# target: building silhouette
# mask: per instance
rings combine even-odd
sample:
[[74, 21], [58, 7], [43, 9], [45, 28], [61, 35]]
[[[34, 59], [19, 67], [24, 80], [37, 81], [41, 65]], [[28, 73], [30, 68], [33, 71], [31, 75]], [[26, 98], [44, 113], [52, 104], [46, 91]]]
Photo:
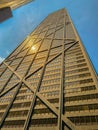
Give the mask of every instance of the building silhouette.
[[12, 12], [10, 7], [6, 7], [4, 8], [0, 8], [0, 23], [6, 20], [7, 20], [7, 19], [12, 17]]
[[64, 8], [49, 15], [15, 50], [1, 63], [0, 68], [0, 126], [1, 130], [84, 130], [93, 130], [98, 129], [98, 81], [96, 73], [93, 66], [83, 45], [80, 39], [66, 10]]

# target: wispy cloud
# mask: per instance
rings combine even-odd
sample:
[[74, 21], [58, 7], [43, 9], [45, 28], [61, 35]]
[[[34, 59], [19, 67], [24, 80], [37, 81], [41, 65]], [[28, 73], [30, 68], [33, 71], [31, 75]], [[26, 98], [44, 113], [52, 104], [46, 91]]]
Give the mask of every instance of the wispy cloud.
[[0, 63], [6, 58], [0, 57]]
[[10, 52], [7, 50], [6, 53], [8, 56]]

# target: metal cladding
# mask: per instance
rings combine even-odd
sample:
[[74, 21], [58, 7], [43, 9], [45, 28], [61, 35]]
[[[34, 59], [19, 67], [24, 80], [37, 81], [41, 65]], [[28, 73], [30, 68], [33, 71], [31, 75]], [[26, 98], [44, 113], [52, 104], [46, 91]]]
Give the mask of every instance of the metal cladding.
[[0, 126], [1, 130], [84, 130], [93, 130], [98, 129], [98, 83], [96, 74], [88, 56], [68, 14], [64, 8], [49, 15], [29, 36], [10, 54], [0, 66], [0, 102]]
[[33, 1], [34, 0], [0, 0], [0, 8], [9, 7], [12, 9], [15, 9], [23, 5]]

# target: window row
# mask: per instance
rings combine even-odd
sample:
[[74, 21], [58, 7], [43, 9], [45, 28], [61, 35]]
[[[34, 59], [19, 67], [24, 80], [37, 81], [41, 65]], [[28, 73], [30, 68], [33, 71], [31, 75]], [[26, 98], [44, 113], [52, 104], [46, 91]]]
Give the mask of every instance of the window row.
[[65, 80], [71, 80], [80, 78], [84, 78], [92, 75], [89, 73], [82, 73], [84, 74], [80, 74], [71, 76], [66, 76], [65, 74]]
[[90, 124], [88, 125], [93, 124], [94, 124], [98, 125], [98, 116], [97, 115], [95, 116], [82, 116], [78, 117], [80, 116], [74, 117], [69, 117], [70, 120], [77, 125], [85, 125]]
[[15, 127], [16, 128], [23, 127], [25, 122], [25, 120], [13, 120], [9, 121], [5, 121], [3, 127], [6, 128], [14, 128]]
[[38, 125], [43, 126], [41, 125], [45, 126], [49, 124], [50, 126], [54, 124], [55, 125], [57, 125], [58, 120], [56, 119], [58, 118], [47, 118], [49, 119], [45, 118], [47, 119], [32, 119], [30, 125], [31, 126], [40, 126]]
[[[98, 99], [98, 94], [86, 94], [88, 95], [75, 96], [65, 97], [65, 101], [67, 102], [74, 101], [80, 101], [87, 100]], [[66, 95], [65, 94], [65, 96], [66, 96]]]
[[52, 91], [50, 92], [42, 92], [41, 94], [44, 96], [58, 96], [60, 92], [58, 91]]
[[56, 79], [44, 80], [42, 81], [42, 85], [55, 83], [60, 83], [60, 78], [56, 78]]
[[28, 95], [26, 96], [22, 96], [16, 97], [16, 100], [29, 100], [33, 99], [33, 95]]
[[52, 70], [47, 70], [46, 69], [45, 74], [49, 74], [60, 73], [62, 71], [59, 69], [54, 69], [56, 70], [52, 69], [54, 70], [50, 69]]
[[81, 84], [92, 83], [93, 81], [93, 79], [91, 77], [90, 79], [78, 80], [80, 81], [67, 82], [65, 80], [65, 85], [68, 86], [72, 85], [76, 85], [80, 84], [81, 86]]
[[87, 66], [86, 68], [78, 69], [69, 71], [65, 71], [66, 76], [68, 74], [72, 74], [82, 72], [90, 70], [89, 69]]
[[26, 111], [23, 110], [21, 111], [12, 111], [11, 113], [11, 110], [8, 114], [7, 118], [10, 117], [14, 117], [12, 118], [17, 117], [26, 116], [28, 114], [28, 110], [24, 110]]
[[83, 87], [85, 86], [76, 88], [65, 89], [68, 87], [65, 87], [64, 93], [71, 93], [82, 92], [86, 91], [95, 90], [96, 88], [94, 85], [93, 86], [89, 86]]
[[69, 59], [74, 57], [83, 56], [83, 53], [81, 52], [79, 52], [73, 55], [73, 53], [72, 53], [69, 55], [64, 55], [66, 56], [64, 57]]
[[70, 50], [66, 51], [66, 53], [64, 54], [69, 55], [73, 53], [74, 56], [77, 52], [78, 53], [82, 52], [80, 48], [79, 50], [72, 50], [68, 51]]
[[82, 55], [78, 55], [68, 56], [65, 55], [65, 60], [69, 60], [76, 59], [81, 59], [85, 57], [81, 54]]
[[60, 88], [60, 85], [58, 84], [54, 84], [56, 85], [53, 85], [41, 86], [40, 91], [45, 90], [56, 89]]
[[83, 67], [87, 65], [86, 63], [81, 63], [83, 64], [79, 64], [71, 66], [66, 67], [66, 64], [65, 66], [66, 71], [67, 70], [77, 68]]
[[98, 109], [98, 104], [85, 104], [87, 105], [83, 105], [71, 106], [67, 106], [65, 107], [65, 111], [68, 112], [75, 111], [73, 112], [77, 111], [81, 111], [90, 110], [94, 110]]

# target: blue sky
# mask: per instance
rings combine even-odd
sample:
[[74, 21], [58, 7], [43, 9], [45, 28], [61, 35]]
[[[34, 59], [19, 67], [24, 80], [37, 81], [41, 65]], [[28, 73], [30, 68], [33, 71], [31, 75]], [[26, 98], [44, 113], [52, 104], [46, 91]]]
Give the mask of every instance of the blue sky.
[[97, 61], [98, 53], [98, 38], [97, 40], [98, 34], [98, 0], [34, 0], [34, 1], [28, 4], [17, 9], [12, 11], [13, 15], [13, 17], [6, 21], [2, 23], [0, 23], [0, 61], [5, 58], [15, 49], [17, 45], [19, 45], [34, 28], [50, 13], [52, 13], [52, 12], [62, 8], [66, 8], [72, 19], [75, 26], [78, 31], [79, 34], [88, 53], [92, 61], [97, 72], [98, 74], [98, 59]]

